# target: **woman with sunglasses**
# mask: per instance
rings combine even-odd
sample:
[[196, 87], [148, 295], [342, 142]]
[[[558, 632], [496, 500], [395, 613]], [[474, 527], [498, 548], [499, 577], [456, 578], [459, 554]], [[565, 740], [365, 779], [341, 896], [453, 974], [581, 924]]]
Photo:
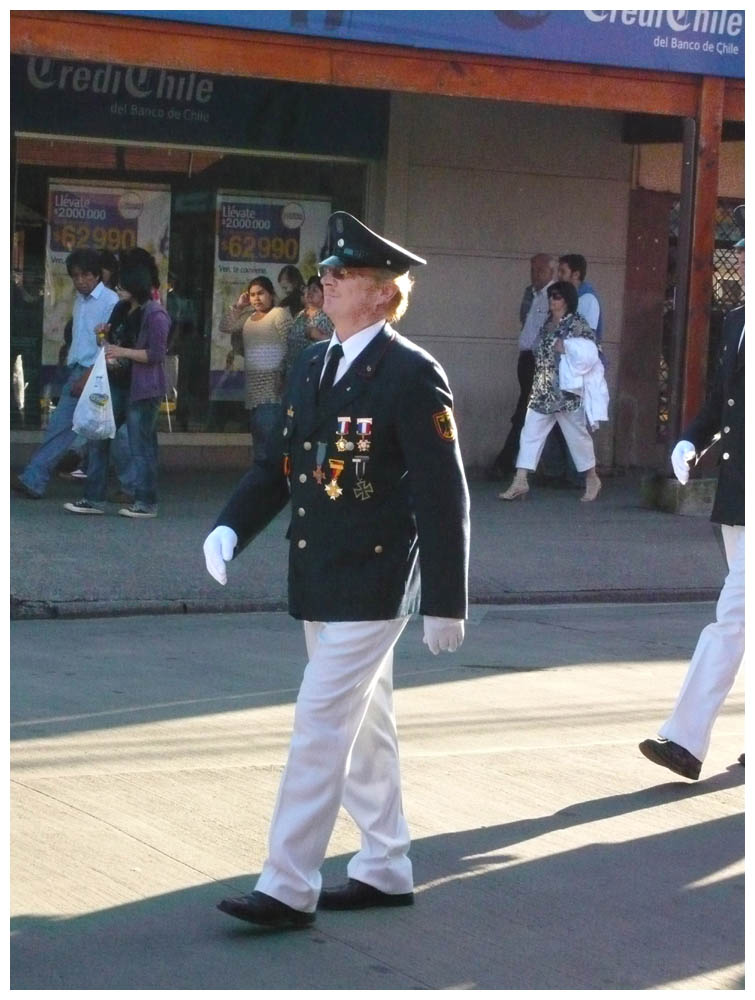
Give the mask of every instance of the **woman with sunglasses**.
[[[602, 484], [596, 473], [594, 445], [588, 428], [581, 394], [561, 389], [559, 374], [560, 359], [568, 351], [564, 343], [572, 338], [582, 338], [595, 344], [595, 333], [577, 311], [578, 294], [571, 282], [557, 281], [548, 288], [549, 315], [535, 344], [535, 373], [524, 424], [521, 434], [515, 477], [509, 488], [498, 497], [509, 501], [525, 497], [529, 491], [528, 472], [536, 470], [547, 437], [556, 422], [560, 426], [577, 471], [585, 474], [585, 491], [580, 500], [587, 502], [596, 500]], [[594, 363], [599, 364], [596, 347]]]

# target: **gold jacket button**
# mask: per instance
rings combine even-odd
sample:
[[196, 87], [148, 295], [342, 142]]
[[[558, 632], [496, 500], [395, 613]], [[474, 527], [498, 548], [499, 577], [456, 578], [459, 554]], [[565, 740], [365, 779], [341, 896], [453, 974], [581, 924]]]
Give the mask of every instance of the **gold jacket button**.
[[730, 456], [728, 452], [724, 452], [722, 456], [723, 460], [728, 460]]
[[730, 432], [730, 428], [729, 426], [725, 426], [723, 429], [723, 433], [725, 433], [726, 434]]
[[307, 441], [306, 440], [303, 444], [303, 448], [306, 452], [311, 450], [312, 446], [311, 442]]
[[298, 544], [298, 548], [303, 549], [307, 546], [307, 541], [304, 539], [300, 539], [297, 544]]
[[728, 402], [728, 406], [733, 407], [735, 404], [735, 400], [730, 398], [727, 402]]
[[299, 507], [297, 512], [299, 517], [301, 517], [305, 516], [305, 509], [301, 507]]
[[299, 482], [303, 484], [304, 483], [306, 483], [307, 479], [307, 475], [303, 473], [299, 475]]
[[376, 545], [373, 551], [377, 554], [381, 554], [383, 551], [383, 546], [381, 545]]

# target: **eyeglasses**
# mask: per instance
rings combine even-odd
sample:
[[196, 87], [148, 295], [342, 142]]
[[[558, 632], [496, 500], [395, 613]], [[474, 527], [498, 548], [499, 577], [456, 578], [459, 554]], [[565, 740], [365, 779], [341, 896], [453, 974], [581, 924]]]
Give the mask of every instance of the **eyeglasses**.
[[350, 277], [354, 276], [355, 272], [344, 267], [340, 266], [331, 266], [328, 265], [318, 268], [318, 276], [322, 279], [327, 277], [331, 277], [335, 280], [339, 281], [348, 279]]
[[564, 297], [560, 293], [556, 292], [552, 293], [548, 293], [548, 298], [554, 300], [560, 300], [562, 301]]

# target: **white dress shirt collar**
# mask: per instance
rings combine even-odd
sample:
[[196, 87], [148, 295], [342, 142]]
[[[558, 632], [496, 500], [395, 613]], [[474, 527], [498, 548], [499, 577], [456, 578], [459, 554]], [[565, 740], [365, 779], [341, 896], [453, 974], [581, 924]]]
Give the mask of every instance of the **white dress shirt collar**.
[[341, 343], [335, 330], [329, 342], [323, 369], [327, 363], [327, 357], [333, 345], [340, 343], [344, 353], [339, 363], [334, 384], [344, 375], [354, 361], [385, 326], [386, 320], [382, 320], [365, 328], [349, 337]]

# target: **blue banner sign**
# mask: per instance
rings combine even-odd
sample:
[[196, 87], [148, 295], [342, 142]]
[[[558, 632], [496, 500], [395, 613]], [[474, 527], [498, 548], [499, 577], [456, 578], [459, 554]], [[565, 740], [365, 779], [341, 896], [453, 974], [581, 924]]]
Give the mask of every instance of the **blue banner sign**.
[[112, 13], [185, 22], [452, 51], [583, 63], [740, 78], [745, 76], [745, 37], [744, 10], [432, 11], [269, 11], [219, 10], [131, 11]]

